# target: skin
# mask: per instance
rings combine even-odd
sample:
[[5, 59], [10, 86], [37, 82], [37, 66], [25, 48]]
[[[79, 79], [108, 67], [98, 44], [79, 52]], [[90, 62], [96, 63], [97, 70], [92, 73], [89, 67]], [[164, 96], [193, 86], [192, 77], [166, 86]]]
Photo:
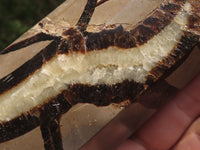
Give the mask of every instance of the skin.
[[189, 83], [184, 89], [180, 91], [174, 96], [170, 100], [170, 101], [155, 113], [152, 111], [146, 112], [149, 114], [153, 114], [151, 118], [143, 125], [135, 131], [134, 129], [136, 128], [135, 123], [131, 117], [134, 116], [134, 111], [131, 110], [131, 106], [120, 116], [109, 123], [104, 129], [85, 145], [80, 150], [199, 150], [200, 144], [200, 80], [200, 72], [194, 80]]

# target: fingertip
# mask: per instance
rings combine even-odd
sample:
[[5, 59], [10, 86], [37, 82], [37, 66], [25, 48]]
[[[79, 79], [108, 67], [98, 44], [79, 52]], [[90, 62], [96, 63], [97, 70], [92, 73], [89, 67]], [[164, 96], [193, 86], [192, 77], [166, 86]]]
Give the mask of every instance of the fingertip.
[[129, 139], [125, 141], [115, 150], [148, 150], [144, 147], [146, 146], [144, 146], [138, 142], [133, 142], [135, 141]]
[[198, 134], [192, 133], [194, 134], [191, 134], [186, 137], [177, 144], [173, 149], [174, 150], [199, 150], [200, 148], [200, 136]]

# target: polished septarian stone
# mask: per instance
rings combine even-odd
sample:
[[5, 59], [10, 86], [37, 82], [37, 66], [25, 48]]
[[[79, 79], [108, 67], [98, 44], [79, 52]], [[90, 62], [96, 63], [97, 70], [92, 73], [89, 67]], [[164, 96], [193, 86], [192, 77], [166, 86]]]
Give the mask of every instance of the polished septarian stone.
[[[126, 27], [123, 23], [107, 25], [100, 25], [94, 26], [89, 24], [90, 20], [92, 21], [93, 13], [108, 2], [98, 2], [96, 7], [96, 1], [87, 1], [83, 10], [80, 14], [80, 18], [74, 26], [67, 24], [66, 22], [61, 25], [54, 23], [48, 19], [38, 23], [35, 27], [36, 32], [27, 38], [20, 40], [7, 48], [0, 53], [0, 57], [10, 59], [22, 52], [25, 56], [32, 53], [26, 61], [22, 60], [11, 69], [1, 75], [0, 84], [0, 132], [4, 136], [0, 136], [0, 143], [19, 136], [27, 132], [40, 125], [46, 149], [62, 149], [62, 140], [59, 128], [59, 120], [61, 115], [65, 113], [74, 105], [78, 103], [90, 103], [99, 106], [105, 106], [114, 103], [119, 103], [128, 100], [131, 102], [136, 102], [141, 94], [157, 82], [164, 79], [182, 63], [191, 52], [192, 48], [199, 42], [199, 29], [200, 15], [196, 13], [199, 8], [199, 3], [189, 0], [164, 0], [157, 9], [156, 9], [145, 18], [133, 27]], [[42, 42], [46, 42], [40, 50], [35, 47]], [[12, 64], [19, 59], [11, 60]], [[30, 49], [28, 54], [24, 49]]]

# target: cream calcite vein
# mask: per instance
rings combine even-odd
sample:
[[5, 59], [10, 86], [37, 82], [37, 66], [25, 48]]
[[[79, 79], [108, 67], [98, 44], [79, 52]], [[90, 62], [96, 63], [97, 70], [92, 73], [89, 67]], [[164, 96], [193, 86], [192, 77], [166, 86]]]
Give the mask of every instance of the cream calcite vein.
[[145, 83], [149, 71], [156, 66], [161, 59], [169, 55], [169, 54], [180, 40], [185, 29], [188, 17], [187, 11], [189, 11], [190, 7], [189, 3], [186, 3], [184, 8], [180, 11], [173, 21], [163, 30], [145, 44], [139, 47], [123, 50], [116, 47], [109, 47], [108, 49], [104, 49], [100, 51], [94, 51], [83, 54], [81, 53], [59, 54], [45, 64], [31, 76], [21, 83], [4, 94], [0, 96], [0, 121], [2, 122], [10, 120], [38, 105], [44, 103], [44, 101], [55, 96], [63, 90], [66, 89], [69, 84], [77, 83], [94, 85], [99, 84], [106, 84], [110, 85], [122, 82], [124, 80], [128, 79], [140, 83]]

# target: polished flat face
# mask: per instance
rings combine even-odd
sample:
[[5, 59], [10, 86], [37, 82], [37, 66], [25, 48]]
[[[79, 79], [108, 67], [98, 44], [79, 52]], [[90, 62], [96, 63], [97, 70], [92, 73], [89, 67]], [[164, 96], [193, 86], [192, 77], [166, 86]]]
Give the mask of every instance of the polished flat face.
[[[190, 20], [198, 24], [199, 18], [192, 13], [196, 10], [193, 1], [165, 1], [147, 17], [137, 24], [132, 23], [133, 19], [126, 22], [126, 18], [120, 22], [113, 15], [113, 20], [105, 21], [105, 24], [101, 24], [99, 19], [94, 14], [104, 5], [108, 7], [111, 1], [106, 1], [100, 5], [101, 0], [97, 5], [95, 1], [88, 1], [83, 12], [78, 15], [80, 18], [76, 23], [63, 21], [54, 23], [48, 18], [37, 24], [34, 28], [35, 32], [33, 36], [13, 44], [2, 52], [1, 51], [0, 57], [3, 62], [0, 67], [2, 68], [0, 84], [0, 122], [5, 123], [13, 120], [25, 113], [33, 114], [36, 119], [41, 112], [40, 108], [49, 107], [55, 103], [59, 104], [55, 117], [67, 111], [73, 105], [80, 103], [91, 103], [103, 106], [108, 104], [121, 102], [128, 99], [132, 102], [150, 86], [159, 79], [180, 62], [189, 54], [191, 50], [199, 40], [199, 35], [198, 26], [191, 26]], [[127, 8], [131, 7], [128, 0], [122, 4]], [[109, 18], [113, 13], [108, 13]], [[66, 107], [59, 106], [65, 104]], [[70, 6], [69, 10], [73, 9]], [[119, 14], [124, 16], [124, 13]], [[136, 19], [141, 19], [141, 16]], [[98, 24], [93, 23], [98, 22]]]
[[[112, 46], [106, 49], [96, 50], [84, 53], [76, 52], [65, 54], [60, 54], [55, 56], [27, 79], [1, 96], [0, 99], [1, 107], [0, 112], [1, 116], [0, 117], [1, 121], [9, 120], [24, 112], [28, 111], [33, 107], [43, 103], [48, 99], [54, 97], [64, 90], [70, 85], [75, 84], [96, 85], [100, 84], [113, 85], [120, 83], [126, 80], [134, 81], [138, 83], [144, 84], [150, 71], [165, 57], [167, 57], [174, 48], [178, 41], [180, 41], [184, 31], [180, 29], [186, 25], [187, 16], [180, 22], [178, 22], [182, 16], [186, 15], [184, 11], [181, 11], [176, 17], [165, 29], [142, 46], [124, 49]], [[16, 108], [16, 104], [18, 103]]]

